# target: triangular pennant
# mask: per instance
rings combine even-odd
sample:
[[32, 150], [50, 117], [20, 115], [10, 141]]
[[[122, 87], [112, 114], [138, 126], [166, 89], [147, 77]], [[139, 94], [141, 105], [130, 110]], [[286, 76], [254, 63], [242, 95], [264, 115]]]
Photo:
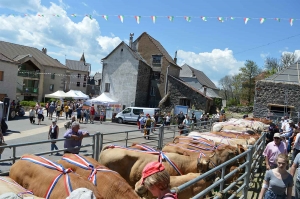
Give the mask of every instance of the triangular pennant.
[[156, 21], [156, 16], [151, 16], [151, 18], [154, 24]]
[[260, 18], [260, 24], [264, 23], [266, 18]]
[[234, 17], [230, 17], [231, 21], [232, 20], [236, 19]]
[[39, 17], [44, 17], [44, 15], [42, 14], [38, 14]]
[[118, 15], [119, 18], [122, 23], [123, 23], [124, 17], [123, 15]]
[[71, 14], [72, 17], [76, 17], [78, 15], [74, 14]]
[[86, 15], [86, 17], [90, 18], [92, 21], [92, 15]]
[[184, 17], [187, 22], [191, 22], [191, 17], [187, 16], [184, 16]]
[[249, 18], [244, 18], [245, 25], [246, 23], [247, 25], [247, 22], [251, 19]]
[[218, 17], [218, 21], [223, 22], [224, 22], [223, 18], [222, 17]]
[[139, 25], [140, 21], [141, 16], [135, 16], [136, 21]]
[[207, 18], [203, 16], [201, 16], [201, 18], [203, 21], [207, 21]]
[[291, 17], [289, 21], [291, 26], [293, 25], [294, 19], [292, 18]]
[[108, 16], [106, 15], [101, 16], [107, 21], [108, 20]]
[[276, 21], [280, 22], [282, 20], [279, 18], [275, 18]]
[[169, 21], [173, 22], [174, 18], [174, 16], [168, 16]]

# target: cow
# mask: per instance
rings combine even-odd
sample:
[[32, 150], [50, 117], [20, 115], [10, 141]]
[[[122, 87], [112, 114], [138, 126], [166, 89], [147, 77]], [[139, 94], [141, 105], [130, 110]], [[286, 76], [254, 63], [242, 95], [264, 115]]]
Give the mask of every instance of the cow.
[[246, 117], [245, 120], [256, 121], [262, 122], [263, 123], [267, 125], [270, 125], [272, 122], [273, 121], [268, 119], [262, 118], [252, 118]]
[[258, 121], [251, 121], [243, 119], [237, 119], [231, 118], [229, 121], [225, 122], [218, 122], [213, 124], [213, 131], [229, 130], [233, 130], [244, 131], [251, 130], [251, 129], [259, 133], [267, 129], [270, 126]]
[[27, 190], [17, 183], [12, 179], [9, 177], [0, 177], [0, 197], [2, 194], [11, 193], [18, 194], [23, 193], [21, 194], [23, 198], [28, 197], [35, 199], [41, 199], [41, 197], [38, 197], [32, 194], [31, 191]]
[[[107, 146], [100, 152], [99, 162], [103, 165], [113, 170], [118, 172], [133, 188], [136, 182], [141, 178], [143, 168], [145, 167], [147, 163], [159, 160], [160, 154], [159, 152], [153, 152], [137, 151], [134, 149], [128, 150], [130, 149], [117, 148], [114, 146]], [[172, 167], [164, 158], [163, 164], [170, 175], [174, 176], [182, 174], [193, 173], [199, 173], [199, 170], [204, 167], [207, 167], [208, 163], [205, 158], [201, 159], [197, 159], [187, 156], [177, 154], [173, 153], [165, 153], [166, 157], [178, 167]]]
[[225, 131], [226, 132], [220, 131], [222, 132], [211, 132], [209, 133], [213, 134], [226, 137], [230, 138], [243, 139], [252, 139], [252, 137], [255, 141], [259, 139], [260, 136], [256, 134], [252, 135], [247, 134], [243, 133], [235, 133], [228, 131], [229, 132]]
[[[97, 189], [92, 183], [85, 179], [81, 177], [70, 169], [65, 169], [60, 165], [54, 163], [42, 157], [28, 154], [22, 156], [20, 160], [19, 160], [11, 166], [9, 176], [19, 184], [26, 189], [32, 191], [35, 195], [39, 197], [43, 197], [53, 199], [64, 198], [68, 197], [71, 191], [80, 188], [87, 188], [93, 192], [97, 199], [105, 199], [100, 194]], [[66, 182], [69, 176], [70, 183]], [[55, 185], [54, 183], [57, 178], [57, 182]], [[33, 161], [37, 161], [39, 163], [34, 163]], [[72, 189], [69, 188], [72, 187]]]
[[240, 144], [244, 146], [245, 147], [247, 147], [247, 145], [252, 145], [254, 144], [256, 140], [254, 138], [246, 139], [239, 139], [231, 138], [220, 136], [214, 134], [208, 133], [201, 133], [194, 131], [193, 131], [189, 133], [188, 137], [198, 137], [203, 138], [210, 139], [214, 141], [219, 144], [220, 143], [221, 143], [233, 146], [237, 146], [237, 144]]
[[57, 162], [62, 165], [66, 168], [71, 168], [74, 172], [78, 174], [82, 177], [88, 180], [89, 177], [92, 181], [94, 179], [92, 174], [95, 172], [97, 190], [101, 193], [105, 199], [116, 199], [125, 198], [136, 199], [140, 198], [132, 188], [117, 172], [109, 170], [108, 168], [102, 165], [91, 157], [82, 157], [78, 155], [74, 154], [64, 154], [63, 158]]
[[[178, 199], [184, 199], [191, 198], [202, 191], [210, 185], [211, 185], [213, 181], [211, 177], [207, 177], [206, 179], [203, 179], [199, 181], [193, 185], [188, 187], [182, 191], [178, 193]], [[196, 178], [201, 174], [198, 173], [189, 173], [184, 175], [178, 176], [170, 176], [170, 186], [171, 188], [176, 187]], [[151, 192], [146, 189], [146, 187], [141, 184], [141, 180], [139, 180], [135, 185], [135, 191], [144, 199], [152, 199], [157, 198], [152, 195]]]

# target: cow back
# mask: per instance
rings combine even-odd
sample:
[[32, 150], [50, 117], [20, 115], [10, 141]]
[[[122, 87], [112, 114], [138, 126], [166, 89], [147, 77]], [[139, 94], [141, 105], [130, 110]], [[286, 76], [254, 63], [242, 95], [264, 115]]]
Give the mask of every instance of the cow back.
[[[25, 160], [21, 159], [12, 165], [9, 176], [19, 184], [26, 189], [32, 191], [36, 196], [41, 197], [45, 197], [46, 194], [52, 182], [61, 172], [47, 168], [41, 165]], [[72, 172], [68, 173], [73, 190], [80, 188], [86, 188], [92, 191], [95, 195], [97, 199], [104, 199], [93, 184], [79, 176], [77, 173]], [[64, 175], [57, 182], [50, 196], [50, 199], [67, 198], [68, 194], [65, 187]], [[29, 157], [36, 159], [41, 160], [41, 158], [37, 156], [31, 155], [25, 155]]]

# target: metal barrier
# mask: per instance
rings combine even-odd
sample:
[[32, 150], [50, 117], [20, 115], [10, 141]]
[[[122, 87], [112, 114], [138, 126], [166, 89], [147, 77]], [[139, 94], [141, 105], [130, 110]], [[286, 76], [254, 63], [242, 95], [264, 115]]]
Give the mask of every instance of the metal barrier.
[[[215, 188], [219, 186], [219, 192], [215, 195], [214, 199], [219, 199], [223, 198], [225, 194], [239, 183], [237, 182], [243, 182], [237, 190], [230, 196], [225, 198], [232, 199], [236, 197], [243, 190], [243, 195], [239, 197], [242, 198], [247, 199], [247, 195], [249, 187], [250, 181], [253, 177], [253, 171], [260, 168], [263, 160], [263, 157], [261, 152], [265, 147], [265, 141], [266, 135], [264, 132], [261, 137], [258, 139], [254, 145], [249, 147], [246, 151], [232, 159], [216, 167], [194, 179], [177, 187], [173, 187], [171, 191], [174, 193], [176, 192], [178, 193], [191, 186], [201, 180], [206, 178], [211, 175], [212, 175], [217, 171], [221, 170], [221, 175], [220, 179], [215, 182], [205, 189], [193, 197], [192, 199], [198, 199], [203, 197]], [[237, 168], [226, 175], [225, 174], [226, 165], [227, 166], [235, 162], [239, 159], [244, 157], [247, 160]], [[243, 169], [245, 169], [245, 173], [242, 174], [238, 179], [231, 183], [226, 187], [224, 187], [225, 181], [238, 172]]]

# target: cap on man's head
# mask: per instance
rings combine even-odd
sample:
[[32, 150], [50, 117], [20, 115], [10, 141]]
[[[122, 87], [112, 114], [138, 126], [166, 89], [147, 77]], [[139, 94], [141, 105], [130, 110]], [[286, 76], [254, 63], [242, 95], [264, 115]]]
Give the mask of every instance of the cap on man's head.
[[273, 137], [276, 138], [274, 137], [279, 138], [280, 138], [280, 133], [275, 133]]
[[158, 172], [165, 170], [165, 167], [159, 162], [152, 162], [148, 163], [145, 167], [142, 172], [142, 184], [143, 184], [145, 179], [150, 176]]
[[56, 119], [51, 119], [53, 120], [51, 121], [56, 123], [57, 122]]
[[284, 117], [281, 117], [282, 120], [284, 120]]

